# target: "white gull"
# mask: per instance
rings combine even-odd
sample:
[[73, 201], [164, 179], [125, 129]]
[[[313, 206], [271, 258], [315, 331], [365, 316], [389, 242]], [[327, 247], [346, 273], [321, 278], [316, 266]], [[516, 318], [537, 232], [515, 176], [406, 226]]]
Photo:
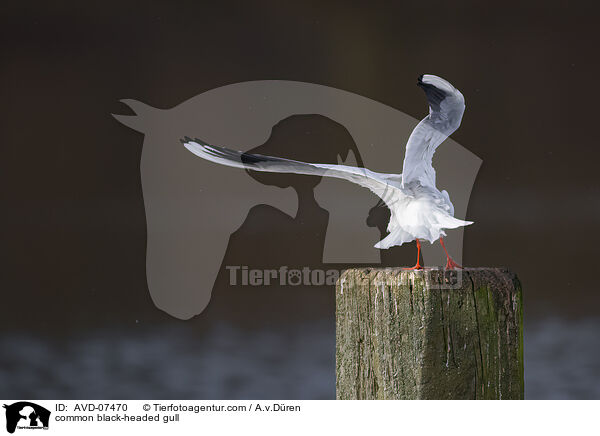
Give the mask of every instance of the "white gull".
[[430, 113], [416, 126], [407, 142], [402, 174], [387, 174], [374, 172], [365, 168], [331, 164], [308, 163], [276, 157], [245, 153], [209, 144], [202, 140], [185, 137], [182, 141], [186, 148], [201, 158], [224, 165], [258, 171], [301, 174], [341, 178], [369, 189], [387, 205], [391, 213], [387, 230], [389, 234], [374, 246], [380, 249], [386, 249], [416, 240], [418, 252], [417, 263], [413, 269], [422, 269], [420, 262], [420, 238], [434, 243], [438, 238], [447, 256], [446, 269], [460, 267], [447, 253], [443, 240], [446, 230], [468, 225], [473, 222], [454, 218], [454, 207], [447, 192], [436, 188], [436, 174], [432, 164], [432, 158], [438, 146], [460, 126], [465, 107], [463, 94], [447, 81], [438, 76], [426, 74], [419, 77], [417, 84], [425, 91]]

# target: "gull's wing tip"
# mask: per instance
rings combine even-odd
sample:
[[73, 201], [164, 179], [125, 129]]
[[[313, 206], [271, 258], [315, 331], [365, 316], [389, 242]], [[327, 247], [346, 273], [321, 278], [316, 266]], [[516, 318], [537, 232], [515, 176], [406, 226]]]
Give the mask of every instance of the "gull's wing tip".
[[438, 76], [431, 74], [430, 74], [425, 73], [420, 75], [417, 79], [417, 86], [418, 86], [424, 89], [428, 87], [435, 86], [437, 81], [438, 82], [444, 82], [444, 79], [443, 79]]
[[445, 82], [449, 83], [448, 81], [439, 76], [432, 74], [426, 73], [422, 73], [417, 79], [417, 85], [421, 86], [422, 85], [435, 85], [437, 81], [438, 82]]
[[196, 144], [196, 145], [207, 146], [211, 146], [211, 144], [207, 143], [207, 142], [197, 138], [192, 138], [188, 136], [185, 136], [179, 140], [182, 144], [187, 145], [185, 146]]

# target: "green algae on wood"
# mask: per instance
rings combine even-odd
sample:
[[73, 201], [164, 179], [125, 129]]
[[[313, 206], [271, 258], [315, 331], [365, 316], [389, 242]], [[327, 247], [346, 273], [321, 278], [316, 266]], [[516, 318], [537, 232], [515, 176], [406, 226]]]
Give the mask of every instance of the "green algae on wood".
[[338, 281], [336, 289], [336, 390], [338, 399], [522, 399], [524, 395], [522, 296], [521, 286], [516, 276], [507, 270], [498, 268], [469, 268], [457, 271], [434, 269], [407, 271], [397, 268], [375, 269], [369, 267], [345, 270]]

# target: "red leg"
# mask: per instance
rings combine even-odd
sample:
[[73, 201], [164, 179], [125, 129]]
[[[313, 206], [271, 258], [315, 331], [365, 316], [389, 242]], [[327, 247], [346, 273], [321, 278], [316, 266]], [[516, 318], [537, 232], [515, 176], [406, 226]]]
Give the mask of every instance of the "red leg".
[[417, 237], [416, 241], [418, 253], [417, 251], [417, 261], [415, 266], [411, 268], [403, 268], [406, 270], [420, 270], [424, 268], [422, 267], [424, 266], [420, 265], [420, 259], [421, 245], [419, 240]]
[[444, 244], [443, 239], [444, 238], [440, 237], [440, 242], [444, 250], [447, 257], [447, 263], [445, 268], [448, 270], [452, 270], [456, 268], [460, 268], [462, 269], [463, 267], [455, 262], [449, 255]]

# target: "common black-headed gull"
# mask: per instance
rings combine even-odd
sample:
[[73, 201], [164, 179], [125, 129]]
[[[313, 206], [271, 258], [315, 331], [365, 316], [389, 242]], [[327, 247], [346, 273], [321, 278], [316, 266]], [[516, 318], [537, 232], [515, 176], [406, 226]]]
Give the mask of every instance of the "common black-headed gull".
[[446, 269], [462, 268], [448, 254], [443, 241], [446, 229], [453, 229], [474, 223], [454, 218], [454, 207], [447, 192], [436, 188], [436, 174], [432, 164], [433, 155], [438, 146], [460, 126], [465, 107], [464, 95], [447, 81], [435, 75], [426, 74], [418, 77], [417, 85], [425, 91], [430, 113], [416, 126], [407, 142], [402, 174], [387, 174], [375, 172], [361, 167], [331, 164], [308, 163], [276, 157], [245, 153], [209, 144], [201, 140], [187, 137], [181, 140], [187, 149], [201, 158], [224, 165], [258, 171], [301, 174], [332, 177], [344, 179], [369, 189], [382, 199], [391, 212], [387, 236], [376, 244], [374, 248], [385, 249], [415, 240], [417, 244], [417, 263], [412, 269], [422, 269], [420, 262], [420, 238], [434, 243], [438, 238], [447, 256]]

